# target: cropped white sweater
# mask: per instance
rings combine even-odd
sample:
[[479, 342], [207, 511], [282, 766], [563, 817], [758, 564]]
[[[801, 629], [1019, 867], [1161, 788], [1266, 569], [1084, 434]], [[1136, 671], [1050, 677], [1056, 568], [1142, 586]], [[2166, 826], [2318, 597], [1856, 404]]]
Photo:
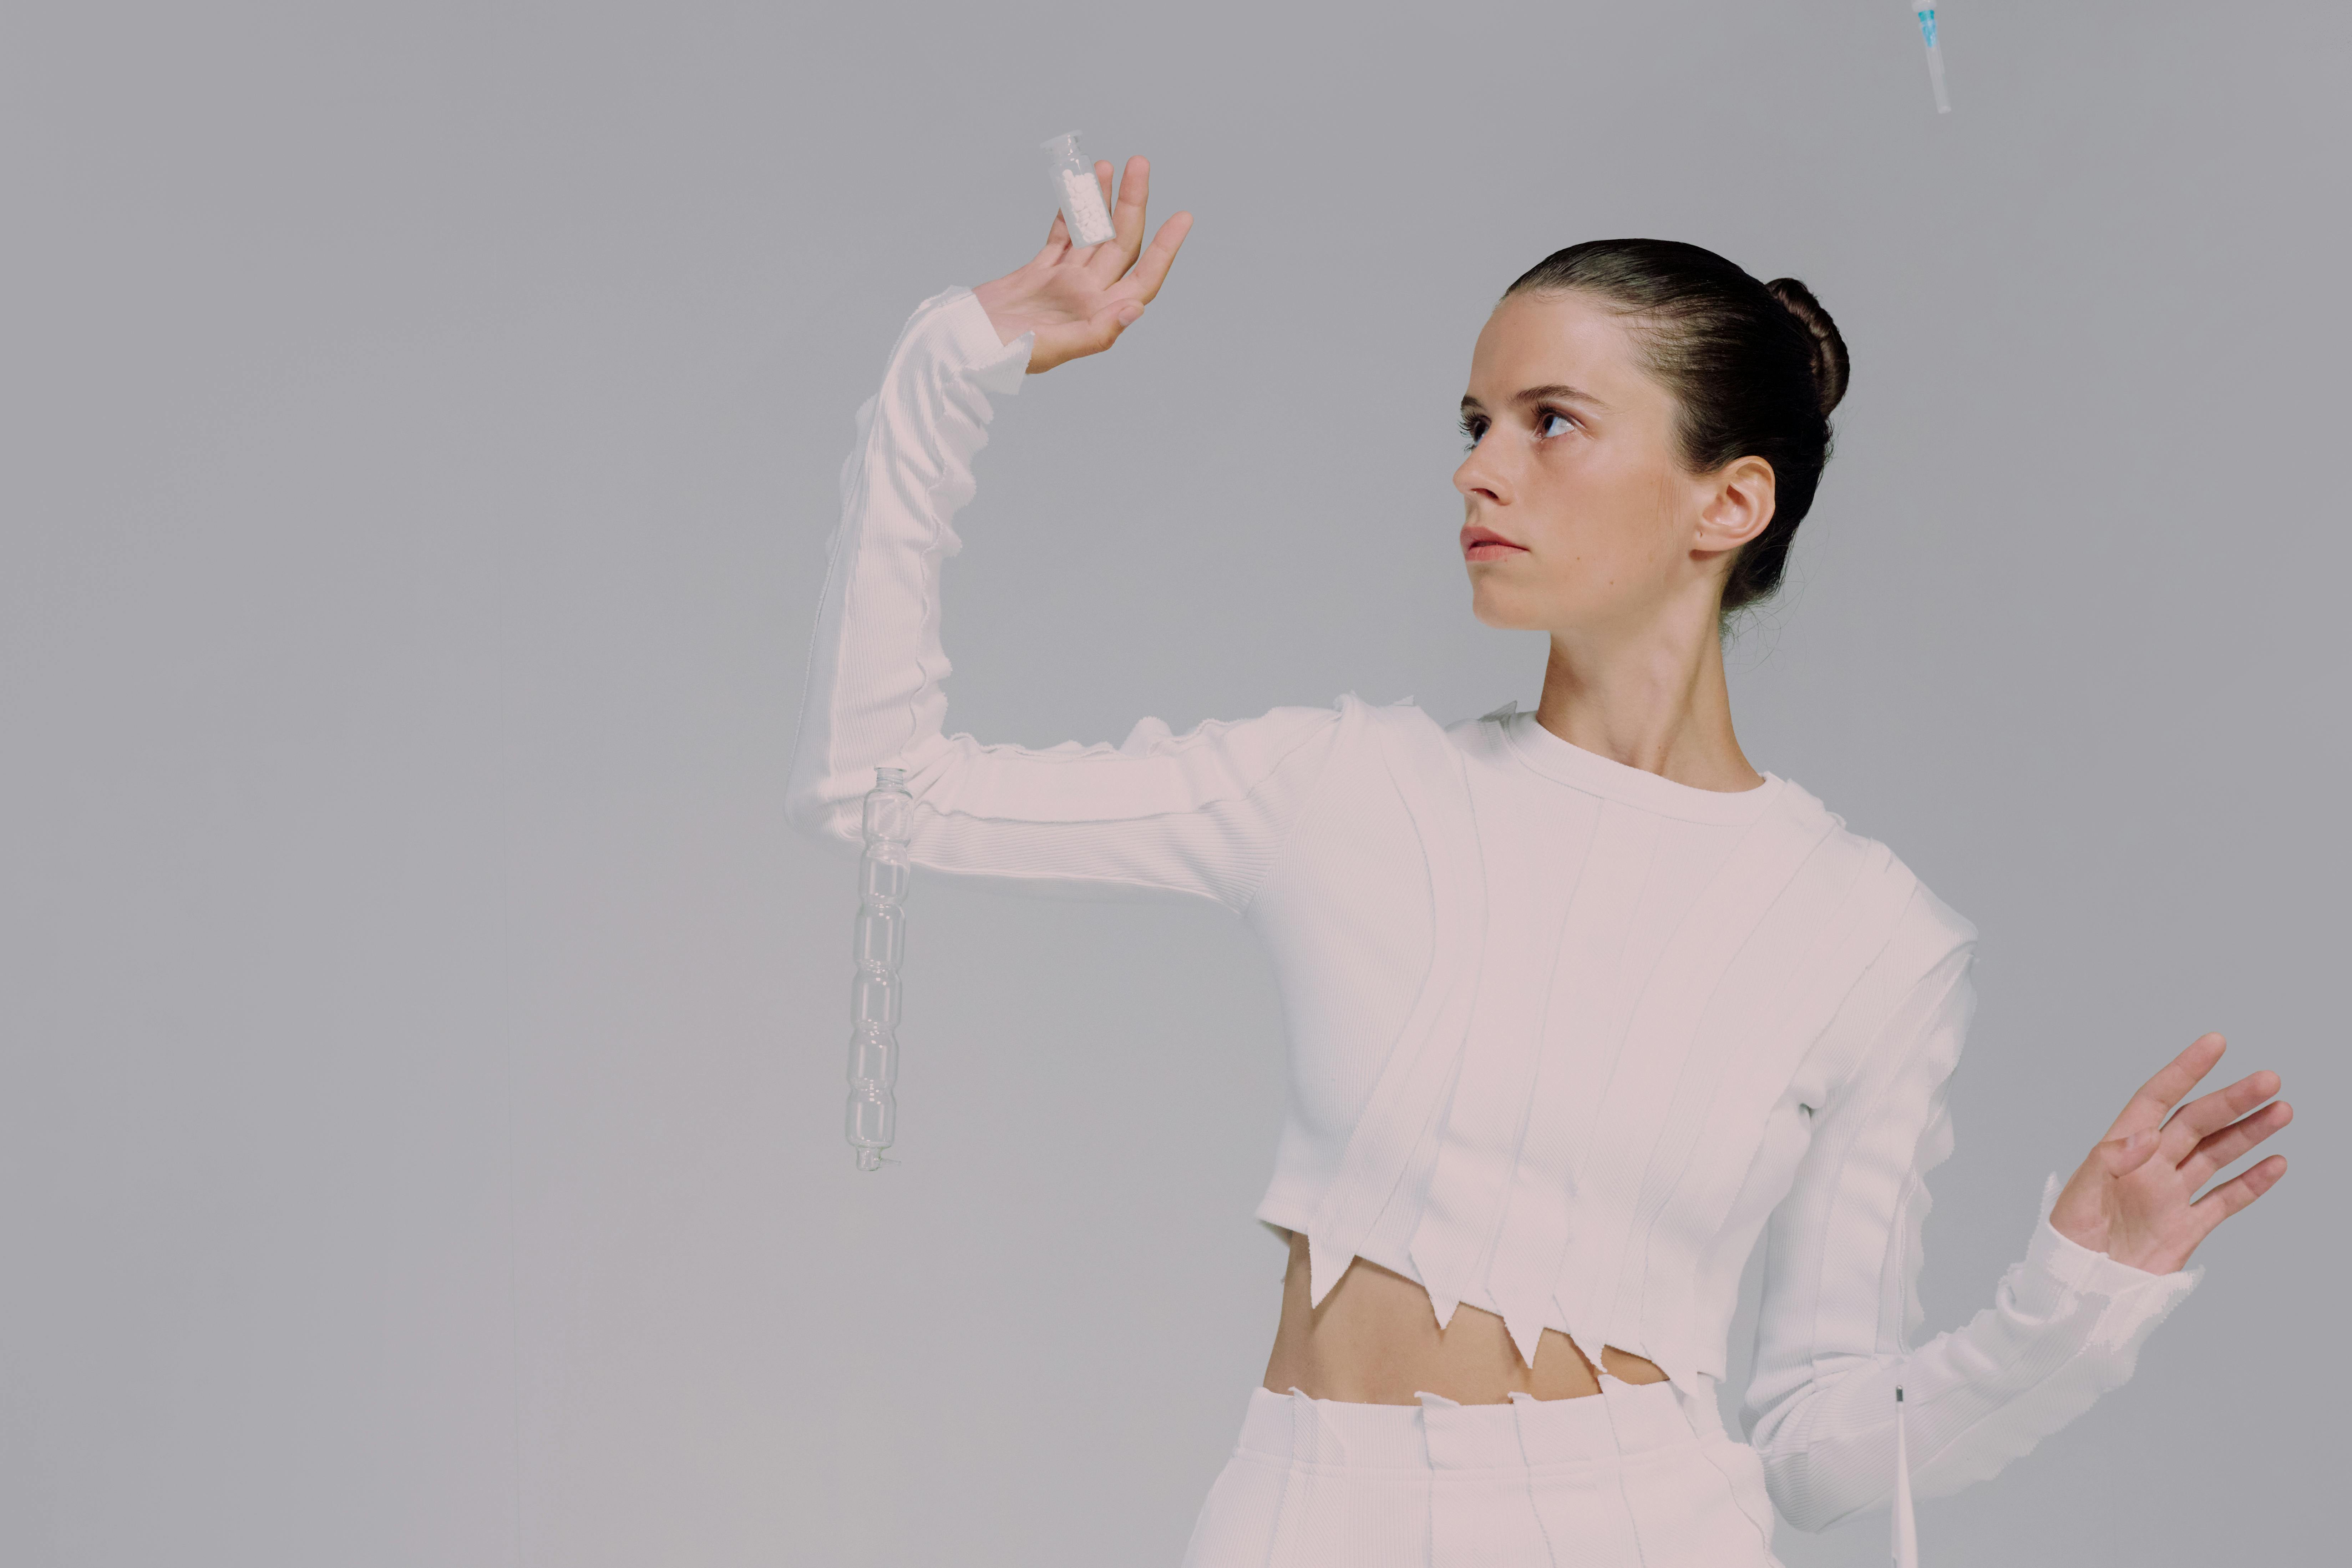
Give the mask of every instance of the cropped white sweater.
[[1953, 1147], [1944, 1095], [1971, 1015], [1973, 930], [1893, 856], [1780, 776], [1744, 794], [1699, 791], [1578, 749], [1509, 705], [1444, 728], [1407, 700], [1287, 707], [1177, 734], [1143, 717], [1122, 743], [1024, 748], [946, 734], [939, 580], [996, 396], [1020, 390], [1032, 340], [1003, 345], [972, 294], [958, 287], [922, 303], [891, 351], [881, 392], [860, 409], [810, 663], [786, 809], [795, 826], [854, 850], [877, 765], [908, 770], [915, 865], [1048, 897], [1209, 900], [1249, 924], [1271, 951], [1289, 1026], [1287, 1115], [1257, 1219], [1307, 1236], [1317, 1304], [1358, 1256], [1421, 1282], [1442, 1326], [1463, 1301], [1498, 1314], [1529, 1363], [1543, 1328], [1559, 1329], [1597, 1365], [1605, 1344], [1648, 1358], [1687, 1391], [1714, 1397], [1743, 1268], [1760, 1235], [1768, 1246], [1762, 1317], [1741, 1421], [1784, 1517], [1816, 1531], [1891, 1497], [1895, 1385], [1904, 1384], [1914, 1491], [1935, 1496], [1989, 1476], [2129, 1376], [2144, 1337], [2197, 1283], [2201, 1268], [2157, 1277], [2084, 1249], [2048, 1225], [2054, 1173], [2023, 1254], [1969, 1324], [1915, 1346], [1925, 1176]]

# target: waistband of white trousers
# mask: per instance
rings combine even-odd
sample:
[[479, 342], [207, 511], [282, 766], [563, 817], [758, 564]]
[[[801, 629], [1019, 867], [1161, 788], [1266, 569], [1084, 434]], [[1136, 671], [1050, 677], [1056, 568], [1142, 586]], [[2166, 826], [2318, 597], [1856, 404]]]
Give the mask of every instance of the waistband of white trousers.
[[1272, 1458], [1370, 1468], [1444, 1469], [1516, 1468], [1599, 1460], [1723, 1437], [1721, 1413], [1711, 1400], [1693, 1399], [1666, 1382], [1634, 1385], [1603, 1373], [1599, 1394], [1543, 1401], [1515, 1392], [1507, 1404], [1466, 1405], [1431, 1393], [1419, 1393], [1417, 1406], [1316, 1400], [1294, 1387], [1288, 1394], [1253, 1389], [1237, 1448]]

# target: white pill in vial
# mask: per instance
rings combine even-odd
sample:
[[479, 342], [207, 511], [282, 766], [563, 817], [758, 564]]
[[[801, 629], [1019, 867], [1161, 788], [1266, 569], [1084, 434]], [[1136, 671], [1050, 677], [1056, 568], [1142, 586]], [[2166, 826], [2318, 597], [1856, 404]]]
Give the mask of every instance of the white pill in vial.
[[1078, 151], [1076, 131], [1048, 139], [1042, 145], [1047, 156], [1049, 177], [1073, 244], [1088, 247], [1113, 239], [1115, 232], [1091, 162]]

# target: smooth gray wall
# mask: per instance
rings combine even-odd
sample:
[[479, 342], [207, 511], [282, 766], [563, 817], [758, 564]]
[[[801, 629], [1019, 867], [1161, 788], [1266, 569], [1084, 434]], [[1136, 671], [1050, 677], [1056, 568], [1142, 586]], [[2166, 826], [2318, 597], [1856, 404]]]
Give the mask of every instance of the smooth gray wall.
[[[1960, 2], [1942, 17], [1956, 113], [1935, 116], [1913, 22], [1897, 0], [1633, 5], [782, 6], [12, 7], [0, 24], [0, 1560], [13, 1565], [1174, 1563], [1271, 1342], [1282, 1253], [1251, 1219], [1279, 1121], [1280, 1002], [1265, 957], [1218, 911], [1030, 902], [919, 879], [912, 900], [899, 1166], [859, 1176], [840, 1135], [852, 872], [782, 825], [779, 805], [850, 419], [913, 304], [1024, 261], [1051, 214], [1034, 143], [1075, 125], [1097, 156], [1154, 158], [1157, 209], [1199, 218], [1168, 290], [1115, 353], [1033, 379], [1001, 411], [946, 584], [951, 730], [1042, 746], [1358, 693], [1457, 720], [1540, 691], [1543, 638], [1477, 625], [1455, 551], [1454, 402], [1492, 297], [1557, 246], [1624, 233], [1685, 237], [1814, 286], [1853, 347], [1853, 389], [1788, 595], [1731, 653], [1742, 742], [1902, 855], [1982, 930], [1982, 1011], [1953, 1093], [1959, 1149], [1937, 1175], [1924, 1289], [1932, 1328], [1962, 1321], [2023, 1246], [2044, 1171], [2071, 1169], [2143, 1077], [2205, 1028], [2233, 1035], [2221, 1079], [2270, 1066], [2299, 1109], [2287, 1182], [2201, 1250], [2207, 1281], [2150, 1342], [2135, 1382], [1990, 1483], [1919, 1510], [1934, 1563], [2309, 1562], [2344, 1458], [2341, 1336], [2343, 711], [2346, 24], [2340, 7]], [[1790, 1568], [1884, 1562], [1878, 1518], [1780, 1545]]]

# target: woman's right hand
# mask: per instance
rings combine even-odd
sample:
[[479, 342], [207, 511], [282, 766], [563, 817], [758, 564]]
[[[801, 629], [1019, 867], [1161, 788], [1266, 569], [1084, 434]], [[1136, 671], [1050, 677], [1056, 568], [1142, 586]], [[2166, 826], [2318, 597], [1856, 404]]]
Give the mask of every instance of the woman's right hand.
[[2219, 1061], [2227, 1045], [2223, 1036], [2210, 1032], [2196, 1040], [2140, 1089], [2055, 1199], [2048, 1219], [2052, 1227], [2078, 1245], [2137, 1269], [2158, 1275], [2179, 1271], [2214, 1227], [2271, 1189], [2286, 1173], [2287, 1160], [2273, 1154], [2196, 1198], [2206, 1179], [2289, 1123], [2294, 1112], [2287, 1102], [2270, 1099], [2282, 1085], [2278, 1074], [2265, 1069], [2173, 1110]]
[[[1027, 372], [1038, 374], [1065, 362], [1106, 351], [1158, 292], [1192, 222], [1189, 212], [1178, 212], [1163, 224], [1148, 250], [1141, 247], [1149, 179], [1149, 162], [1139, 154], [1129, 161], [1113, 210], [1114, 237], [1093, 247], [1073, 247], [1063, 216], [1057, 207], [1045, 247], [1022, 268], [972, 289], [1004, 344], [1027, 331], [1035, 335]], [[1098, 160], [1094, 167], [1107, 202], [1111, 198], [1111, 164]]]

